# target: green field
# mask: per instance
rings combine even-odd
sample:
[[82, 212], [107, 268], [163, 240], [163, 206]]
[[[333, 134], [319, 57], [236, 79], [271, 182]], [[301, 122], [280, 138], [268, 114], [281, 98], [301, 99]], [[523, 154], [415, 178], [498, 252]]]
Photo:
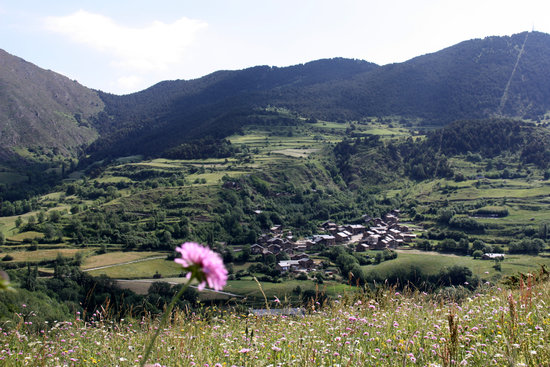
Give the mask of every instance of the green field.
[[129, 264], [123, 264], [101, 269], [89, 271], [89, 274], [93, 276], [97, 276], [105, 274], [109, 277], [117, 279], [131, 279], [152, 278], [157, 272], [163, 276], [161, 277], [177, 277], [182, 271], [181, 265], [177, 264], [173, 261], [162, 259], [153, 259]]
[[[242, 207], [241, 222], [251, 210], [267, 208], [273, 210], [274, 195], [288, 195], [288, 207], [296, 206], [292, 194], [285, 193], [287, 189], [306, 192], [317, 185], [332, 196], [344, 192], [350, 195], [343, 182], [337, 183], [327, 175], [325, 149], [328, 144], [340, 142], [352, 131], [355, 136], [378, 135], [384, 140], [399, 139], [410, 136], [413, 132], [399, 124], [400, 117], [391, 117], [382, 122], [375, 118], [367, 122], [343, 123], [324, 121], [298, 126], [284, 126], [281, 131], [264, 126], [248, 126], [243, 133], [228, 138], [233, 145], [241, 148], [241, 152], [229, 158], [192, 159], [188, 160], [159, 158], [148, 161], [139, 156], [118, 158], [97, 177], [89, 180], [87, 187], [120, 186], [117, 197], [104, 201], [67, 195], [62, 190], [42, 196], [38, 200], [48, 212], [55, 210], [62, 212], [63, 220], [68, 222], [72, 216], [69, 212], [72, 205], [130, 214], [136, 216], [129, 229], [146, 227], [151, 220], [152, 213], [163, 210], [164, 218], [156, 234], [159, 238], [165, 226], [172, 226], [185, 217], [196, 227], [190, 230], [208, 230], [220, 215], [220, 186], [224, 178], [236, 178], [256, 174], [268, 188], [265, 199], [259, 195]], [[415, 182], [405, 177], [397, 179], [392, 190], [382, 189], [376, 195], [379, 202], [392, 198], [399, 198], [404, 205], [409, 201], [415, 202], [417, 212], [427, 212], [432, 208], [467, 207], [465, 216], [475, 211], [471, 208], [499, 208], [507, 210], [508, 215], [500, 218], [475, 218], [478, 222], [486, 225], [485, 233], [469, 234], [470, 240], [479, 239], [505, 247], [512, 233], [550, 221], [550, 181], [544, 181], [538, 170], [515, 179], [487, 178], [482, 174], [487, 161], [472, 162], [460, 156], [450, 158], [450, 163], [454, 170], [465, 175], [465, 179], [457, 181], [451, 178]], [[434, 274], [444, 267], [455, 265], [468, 266], [478, 277], [494, 281], [503, 276], [536, 269], [539, 263], [550, 265], [550, 258], [521, 255], [506, 256], [500, 272], [493, 268], [494, 262], [477, 260], [470, 257], [401, 250], [397, 259], [363, 267], [366, 272], [375, 272], [384, 275], [396, 268], [418, 266], [427, 274]], [[118, 251], [98, 255], [86, 250], [82, 269], [88, 270], [102, 265], [110, 267], [88, 271], [92, 275], [104, 274], [117, 279], [149, 279], [157, 272], [163, 277], [177, 277], [182, 270], [175, 262], [147, 257], [164, 256], [164, 252]], [[11, 243], [3, 248], [16, 256], [16, 261], [36, 261], [40, 259], [55, 259], [57, 252], [72, 258], [80, 249], [68, 242], [59, 244], [57, 250], [51, 248], [56, 244], [39, 244], [37, 252], [24, 251], [29, 245]], [[35, 239], [40, 241], [43, 234], [38, 231], [21, 232], [15, 226], [16, 216], [0, 217], [0, 230], [8, 240], [19, 242]], [[310, 281], [287, 280], [281, 283], [262, 283], [267, 296], [290, 297], [298, 284], [303, 290], [314, 289], [315, 284]], [[249, 278], [238, 281], [230, 281], [227, 291], [254, 297], [261, 296], [257, 283]], [[338, 203], [333, 201], [330, 215], [347, 211], [341, 196]], [[435, 210], [416, 225], [437, 226]], [[332, 287], [326, 291], [333, 294], [347, 286], [325, 281], [322, 287]], [[234, 265], [234, 271], [246, 270], [250, 263]], [[509, 163], [507, 168], [515, 172], [522, 168], [516, 163]], [[24, 224], [32, 214], [38, 215], [36, 211], [21, 215]], [[169, 198], [175, 207], [165, 208], [162, 203]], [[85, 244], [97, 249], [100, 243]], [[118, 244], [108, 249], [121, 249], [123, 245]], [[237, 195], [245, 194], [235, 189]]]
[[19, 233], [8, 238], [9, 240], [19, 242], [25, 240], [27, 240], [40, 239], [44, 237], [44, 234], [40, 232], [32, 231], [28, 231], [20, 233]]
[[468, 267], [472, 270], [473, 274], [480, 278], [494, 281], [498, 280], [503, 276], [507, 276], [522, 272], [524, 273], [537, 270], [542, 265], [550, 266], [550, 257], [523, 255], [506, 255], [505, 259], [501, 262], [501, 272], [497, 271], [492, 267], [496, 262], [488, 260], [474, 259], [469, 256], [461, 256], [449, 254], [443, 254], [432, 252], [425, 252], [413, 250], [398, 250], [398, 255], [397, 259], [386, 261], [376, 265], [369, 265], [361, 267], [367, 272], [372, 273], [376, 273], [382, 276], [388, 275], [395, 269], [409, 268], [413, 266], [419, 267], [425, 274], [437, 274], [441, 269], [455, 265]]
[[44, 260], [54, 260], [60, 255], [67, 258], [73, 258], [77, 253], [81, 252], [84, 254], [90, 250], [82, 250], [74, 248], [58, 248], [56, 249], [50, 249], [31, 251], [13, 251], [9, 253], [13, 258], [13, 261], [22, 262], [34, 262]]
[[83, 269], [88, 269], [103, 266], [125, 263], [138, 260], [142, 260], [151, 257], [166, 256], [166, 253], [156, 252], [111, 252], [103, 254], [90, 256], [86, 258], [81, 267]]

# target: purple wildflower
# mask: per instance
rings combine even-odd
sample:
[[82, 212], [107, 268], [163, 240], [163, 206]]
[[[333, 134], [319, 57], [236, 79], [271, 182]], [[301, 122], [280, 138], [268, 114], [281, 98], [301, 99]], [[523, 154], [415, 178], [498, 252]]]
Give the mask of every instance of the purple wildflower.
[[206, 284], [215, 290], [221, 290], [226, 284], [228, 273], [219, 254], [205, 247], [193, 242], [187, 242], [174, 249], [181, 254], [181, 258], [176, 258], [174, 261], [184, 267], [188, 271], [187, 278], [189, 279], [193, 276], [199, 280], [198, 290], [203, 290]]

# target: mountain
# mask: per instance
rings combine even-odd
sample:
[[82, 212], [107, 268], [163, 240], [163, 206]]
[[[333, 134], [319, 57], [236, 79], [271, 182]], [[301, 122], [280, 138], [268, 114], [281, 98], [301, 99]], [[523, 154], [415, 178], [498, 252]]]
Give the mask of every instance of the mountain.
[[537, 119], [550, 110], [550, 35], [537, 32], [525, 32], [507, 37], [491, 37], [466, 41], [437, 52], [417, 57], [402, 63], [379, 66], [365, 61], [341, 59], [320, 60], [296, 66], [281, 68], [262, 66], [236, 71], [220, 71], [193, 81], [166, 81], [140, 92], [125, 96], [117, 96], [99, 93], [106, 106], [104, 118], [101, 123], [109, 130], [116, 126], [114, 133], [105, 135], [92, 146], [91, 152], [100, 155], [159, 154], [165, 149], [187, 140], [206, 136], [223, 137], [235, 132], [254, 116], [259, 108], [270, 106], [286, 108], [303, 116], [334, 120], [362, 119], [371, 116], [399, 115], [421, 120], [432, 125], [444, 125], [456, 120], [502, 116]]
[[76, 155], [78, 149], [85, 146], [97, 138], [98, 134], [89, 119], [104, 109], [104, 104], [97, 93], [55, 72], [42, 69], [0, 49], [0, 155], [4, 160], [14, 157], [14, 151], [28, 150], [32, 153], [51, 155]]
[[537, 32], [525, 32], [508, 37], [491, 37], [466, 41], [434, 53], [417, 57], [402, 63], [390, 64], [356, 75], [353, 79], [321, 83], [298, 89], [292, 86], [271, 94], [270, 102], [305, 114], [327, 119], [360, 119], [366, 116], [400, 115], [418, 118], [440, 125], [460, 119], [483, 118], [498, 115], [513, 117], [536, 117], [550, 110], [550, 35]]
[[418, 57], [403, 63], [387, 65], [370, 73], [361, 75], [352, 86], [341, 85], [341, 89], [358, 96], [355, 100], [348, 104], [354, 111], [365, 114], [386, 114], [408, 115], [445, 123], [459, 119], [488, 117], [495, 115], [504, 115], [512, 117], [535, 117], [543, 114], [550, 109], [550, 35], [536, 32], [526, 32], [508, 37], [490, 37], [483, 39], [466, 41], [435, 53]]
[[270, 101], [274, 93], [284, 93], [291, 86], [300, 90], [309, 86], [337, 81], [350, 81], [359, 74], [370, 71], [379, 67], [375, 64], [359, 60], [351, 60], [338, 58], [310, 62], [305, 64], [282, 68], [263, 66], [259, 66], [237, 71], [219, 71], [199, 79], [188, 81], [166, 81], [140, 92], [124, 96], [119, 96], [103, 93], [99, 93], [106, 106], [103, 118], [99, 123], [107, 131], [113, 131], [92, 145], [90, 152], [98, 154], [124, 155], [135, 154], [137, 146], [140, 154], [157, 154], [166, 148], [179, 144], [186, 140], [210, 136], [221, 138], [232, 134], [249, 121], [256, 121], [257, 109], [270, 105]]
[[416, 57], [406, 62], [381, 66], [364, 61], [339, 58], [320, 60], [284, 68], [260, 66], [234, 71], [219, 71], [195, 80], [164, 81], [140, 92], [121, 96], [90, 90], [58, 74], [44, 70], [4, 52], [0, 52], [0, 139], [4, 152], [22, 147], [48, 154], [72, 154], [85, 147], [93, 159], [136, 154], [155, 156], [195, 139], [219, 139], [238, 132], [247, 124], [267, 123], [288, 124], [287, 120], [274, 117], [272, 112], [266, 113], [266, 107], [284, 108], [300, 116], [337, 121], [360, 120], [375, 116], [401, 116], [434, 126], [442, 126], [457, 120], [495, 117], [540, 118], [550, 109], [550, 35], [537, 32], [525, 32], [511, 36], [469, 40], [434, 53]]

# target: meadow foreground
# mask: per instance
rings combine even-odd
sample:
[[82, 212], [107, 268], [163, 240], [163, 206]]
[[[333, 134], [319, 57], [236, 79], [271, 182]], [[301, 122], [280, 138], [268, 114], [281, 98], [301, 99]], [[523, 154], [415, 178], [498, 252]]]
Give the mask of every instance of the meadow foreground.
[[[176, 311], [168, 328], [162, 329], [148, 363], [164, 366], [445, 366], [461, 365], [468, 366], [494, 365], [499, 366], [546, 366], [550, 360], [550, 283], [531, 286], [525, 284], [512, 291], [487, 284], [477, 293], [457, 303], [437, 300], [431, 295], [415, 292], [402, 293], [389, 289], [375, 295], [364, 293], [345, 294], [323, 305], [313, 300], [303, 316], [269, 316], [259, 317], [235, 311], [224, 311], [214, 308], [206, 308], [198, 312]], [[74, 321], [58, 323], [45, 330], [31, 331], [33, 315], [41, 310], [25, 310], [18, 325], [6, 325], [9, 329], [2, 330], [0, 358], [3, 366], [135, 366], [140, 363], [144, 348], [154, 332], [159, 320], [146, 319], [110, 321], [98, 311], [85, 322], [77, 314]], [[280, 302], [270, 302], [275, 307], [282, 308]]]

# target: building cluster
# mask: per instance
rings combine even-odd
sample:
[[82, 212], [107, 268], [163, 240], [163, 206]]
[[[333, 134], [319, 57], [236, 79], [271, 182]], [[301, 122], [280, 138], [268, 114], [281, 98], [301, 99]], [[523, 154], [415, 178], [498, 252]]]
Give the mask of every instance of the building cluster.
[[320, 244], [326, 246], [342, 245], [353, 246], [354, 250], [360, 252], [370, 249], [381, 250], [387, 248], [394, 248], [412, 241], [416, 236], [408, 227], [399, 223], [399, 211], [395, 210], [379, 218], [365, 217], [365, 221], [371, 225], [352, 224], [340, 225], [330, 221], [323, 223], [320, 229], [325, 234], [318, 234], [309, 239], [295, 240], [291, 232], [284, 233], [281, 226], [275, 226], [270, 229], [270, 233], [264, 234], [258, 238], [257, 243], [251, 246], [251, 253], [264, 255], [286, 253], [290, 259], [279, 261], [277, 266], [283, 272], [308, 272], [317, 269], [318, 263], [311, 259], [305, 252], [314, 246]]
[[376, 218], [372, 219], [373, 225], [364, 234], [363, 238], [356, 246], [356, 251], [364, 251], [368, 249], [375, 249], [396, 248], [406, 243], [410, 243], [416, 236], [408, 226], [399, 223], [398, 211], [396, 210], [384, 215], [383, 218]]
[[251, 246], [251, 253], [254, 254], [271, 255], [269, 254], [277, 255], [281, 253], [286, 253], [291, 260], [283, 260], [278, 262], [277, 266], [281, 272], [309, 272], [317, 269], [318, 263], [315, 263], [305, 252], [316, 243], [309, 240], [298, 240], [297, 242], [289, 231], [285, 236], [281, 226], [275, 226], [270, 229], [270, 233], [264, 234], [258, 238], [257, 242]]

